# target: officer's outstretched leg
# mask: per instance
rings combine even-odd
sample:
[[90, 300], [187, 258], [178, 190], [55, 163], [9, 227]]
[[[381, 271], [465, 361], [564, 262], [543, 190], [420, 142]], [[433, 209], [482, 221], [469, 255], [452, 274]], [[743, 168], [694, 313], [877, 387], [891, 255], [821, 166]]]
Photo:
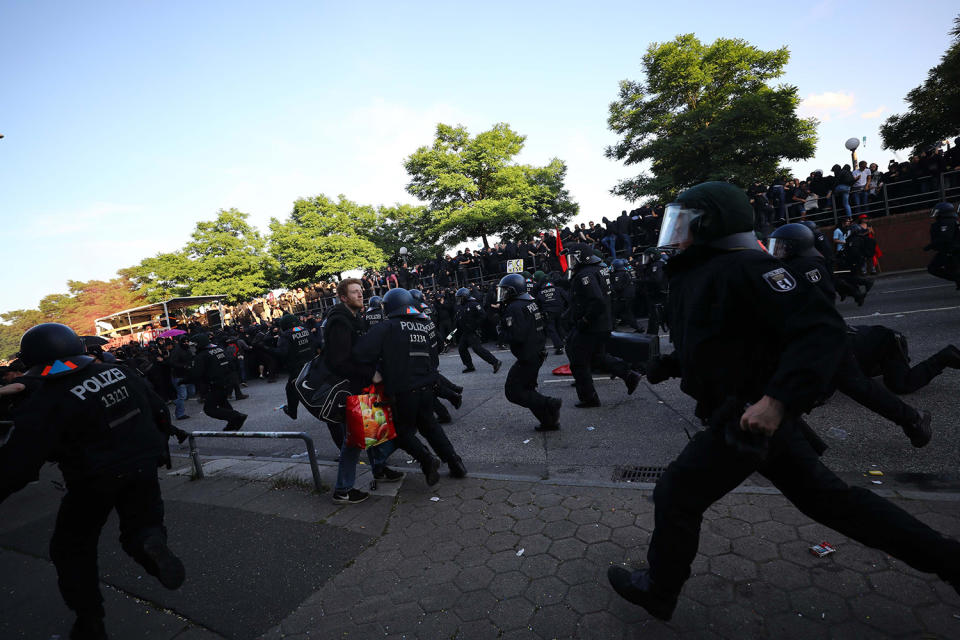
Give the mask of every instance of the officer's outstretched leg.
[[[443, 429], [434, 417], [433, 410], [423, 412], [421, 408], [418, 412], [418, 420], [417, 424], [419, 433], [425, 438], [440, 460], [448, 465], [451, 477], [461, 478], [466, 476], [467, 471], [460, 457], [456, 452]], [[432, 390], [428, 392], [424, 391], [414, 393], [421, 393], [424, 406], [432, 406]]]
[[287, 382], [285, 386], [286, 403], [283, 408], [284, 413], [294, 420], [297, 420], [298, 408], [300, 401], [299, 395], [296, 389], [295, 383], [296, 377], [291, 377]]
[[432, 409], [437, 421], [441, 424], [446, 424], [452, 422], [452, 416], [448, 410], [439, 400], [435, 395], [432, 402]]
[[227, 399], [229, 392], [229, 387], [218, 385], [210, 385], [207, 390], [207, 394], [205, 400], [203, 409], [205, 414], [215, 419], [226, 420], [227, 424], [223, 430], [239, 430], [248, 416], [234, 410]]
[[574, 378], [579, 401], [575, 406], [581, 408], [596, 407], [600, 406], [600, 401], [593, 384], [591, 364], [595, 342], [592, 337], [575, 329], [568, 338], [567, 353], [570, 363], [570, 368]]
[[559, 415], [561, 404], [561, 399], [548, 397], [537, 392], [537, 374], [542, 362], [536, 363], [518, 360], [513, 364], [508, 372], [505, 384], [505, 397], [510, 402], [529, 409], [539, 421], [538, 431], [555, 430], [559, 428]]
[[867, 546], [881, 550], [901, 560], [919, 571], [935, 573], [955, 586], [960, 578], [960, 542], [947, 538], [887, 500], [863, 488], [848, 486], [824, 465], [804, 437], [793, 429], [787, 434], [788, 440], [782, 452], [760, 470], [798, 509], [811, 518]]
[[468, 336], [473, 334], [461, 334], [458, 340], [458, 352], [461, 358], [461, 360], [464, 366], [464, 373], [475, 371], [473, 364], [471, 355], [469, 351], [469, 341]]
[[960, 349], [952, 345], [949, 345], [931, 357], [911, 367], [905, 357], [900, 354], [898, 348], [896, 353], [892, 353], [882, 364], [883, 378], [885, 386], [895, 393], [904, 394], [913, 392], [927, 385], [933, 379], [942, 373], [945, 368], [960, 368]]
[[[397, 433], [396, 446], [402, 449], [412, 456], [420, 465], [424, 473], [426, 483], [431, 486], [437, 483], [439, 479], [438, 470], [441, 463], [427, 449], [417, 437], [418, 425], [421, 409], [421, 395], [416, 390], [400, 394], [392, 398], [394, 422]], [[429, 399], [424, 404], [423, 409], [429, 416], [432, 408]]]
[[553, 312], [548, 312], [546, 315], [545, 330], [547, 335], [551, 340], [555, 350], [555, 354], [560, 355], [563, 351], [563, 341], [560, 335], [559, 326], [560, 328], [560, 314]]
[[502, 363], [485, 348], [476, 334], [472, 333], [467, 336], [467, 338], [469, 345], [478, 356], [489, 364], [494, 368], [494, 374], [498, 371]]
[[677, 595], [690, 574], [690, 569], [697, 552], [703, 514], [707, 508], [745, 480], [755, 469], [754, 465], [738, 455], [726, 443], [720, 430], [711, 428], [697, 434], [686, 446], [677, 459], [669, 465], [654, 490], [655, 514], [655, 527], [647, 554], [649, 571], [628, 571], [620, 567], [612, 567], [608, 572], [608, 579], [621, 596], [644, 607], [653, 615], [661, 619], [669, 620], [675, 607]]

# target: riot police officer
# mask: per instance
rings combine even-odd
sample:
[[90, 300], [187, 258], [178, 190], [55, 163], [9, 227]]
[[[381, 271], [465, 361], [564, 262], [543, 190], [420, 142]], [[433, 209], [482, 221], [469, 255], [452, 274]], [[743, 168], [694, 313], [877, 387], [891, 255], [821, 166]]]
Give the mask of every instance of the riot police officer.
[[643, 270], [640, 277], [644, 302], [647, 312], [648, 322], [646, 332], [652, 335], [658, 335], [661, 327], [666, 325], [663, 310], [664, 306], [667, 300], [667, 282], [665, 272], [666, 261], [664, 253], [652, 246], [644, 250], [642, 257]]
[[613, 270], [612, 287], [612, 303], [613, 323], [615, 327], [618, 320], [638, 332], [642, 332], [633, 311], [636, 289], [633, 274], [628, 268], [627, 261], [623, 259], [615, 259], [612, 263]]
[[418, 431], [424, 436], [442, 460], [448, 464], [452, 477], [464, 477], [467, 472], [462, 461], [433, 415], [434, 386], [436, 382], [439, 361], [436, 330], [432, 322], [422, 318], [413, 298], [406, 289], [399, 288], [388, 291], [384, 298], [384, 308], [387, 318], [364, 335], [353, 348], [354, 357], [358, 362], [376, 365], [383, 379], [384, 390], [392, 405], [397, 438], [381, 445], [401, 447], [420, 463], [429, 486], [438, 482], [439, 461], [431, 455], [416, 436]]
[[[844, 348], [832, 386], [863, 406], [899, 425], [915, 447], [927, 446], [932, 436], [930, 412], [921, 412], [904, 402], [888, 389], [864, 373], [857, 360], [852, 343], [848, 343]], [[805, 280], [822, 293], [831, 304], [835, 304], [835, 290], [831, 275], [824, 259], [814, 246], [815, 238], [811, 230], [803, 224], [791, 223], [778, 228], [770, 235], [768, 251], [775, 257], [782, 259], [795, 277]]]
[[579, 408], [599, 407], [601, 403], [593, 384], [592, 363], [595, 358], [607, 372], [624, 380], [628, 395], [633, 393], [641, 379], [640, 374], [630, 369], [626, 362], [607, 353], [605, 348], [612, 329], [609, 272], [601, 266], [601, 261], [588, 246], [582, 245], [567, 255], [572, 286], [572, 296], [571, 313], [574, 326], [568, 338], [567, 350], [579, 400], [575, 406]]
[[204, 401], [203, 412], [213, 418], [227, 421], [224, 431], [239, 431], [247, 418], [247, 415], [234, 410], [228, 400], [232, 385], [233, 369], [228, 355], [223, 348], [211, 342], [208, 334], [200, 333], [193, 337], [198, 347], [194, 365], [193, 378], [197, 384], [202, 385]]
[[505, 397], [510, 402], [530, 409], [540, 423], [535, 429], [539, 431], [559, 430], [559, 418], [562, 401], [558, 398], [547, 397], [537, 392], [537, 374], [546, 357], [543, 317], [535, 299], [527, 292], [524, 278], [519, 274], [509, 274], [501, 279], [497, 288], [497, 300], [500, 305], [502, 334], [509, 345], [511, 351], [517, 359], [508, 372], [505, 384]]
[[[449, 411], [440, 403], [440, 398], [446, 399], [458, 410], [462, 405], [462, 394], [463, 388], [453, 383], [438, 371], [437, 376], [437, 383], [434, 390], [435, 394], [433, 406], [439, 424], [447, 424], [453, 421]], [[423, 318], [436, 325], [433, 319], [433, 310], [420, 289], [414, 289], [409, 292], [415, 303], [415, 307], [420, 310]], [[444, 338], [438, 334], [438, 341]]]
[[382, 306], [382, 298], [379, 296], [373, 296], [369, 299], [368, 306], [364, 312], [363, 316], [367, 329], [368, 329], [383, 321], [384, 318]]
[[168, 547], [157, 468], [167, 455], [165, 442], [170, 435], [187, 436], [172, 426], [164, 402], [130, 368], [114, 363], [98, 363], [84, 353], [82, 340], [67, 326], [50, 323], [35, 326], [24, 334], [20, 344], [21, 358], [30, 368], [26, 374], [39, 382], [32, 394], [14, 411], [15, 426], [8, 442], [0, 450], [0, 502], [36, 478], [39, 470], [47, 459], [58, 463], [68, 490], [61, 501], [49, 553], [58, 573], [58, 584], [66, 605], [77, 615], [70, 637], [77, 640], [106, 638], [103, 599], [98, 587], [97, 546], [101, 530], [113, 508], [119, 515], [121, 548], [168, 589], [179, 589], [185, 578], [184, 566]]
[[320, 342], [318, 338], [305, 327], [300, 325], [298, 318], [291, 314], [284, 314], [280, 320], [281, 333], [274, 352], [281, 365], [287, 370], [288, 380], [285, 387], [286, 403], [282, 408], [283, 412], [292, 419], [297, 420], [299, 397], [294, 383], [304, 365], [309, 362], [316, 356]]
[[470, 348], [482, 359], [490, 364], [493, 368], [493, 372], [497, 373], [502, 365], [501, 361], [494, 357], [481, 343], [478, 332], [484, 321], [485, 316], [482, 308], [477, 300], [466, 287], [462, 287], [456, 293], [457, 306], [455, 322], [458, 341], [458, 350], [462, 361], [465, 367], [463, 373], [475, 371], [470, 353]]
[[931, 241], [923, 250], [932, 250], [936, 252], [927, 269], [931, 275], [954, 282], [960, 291], [960, 232], [958, 232], [958, 214], [956, 208], [948, 202], [941, 202], [934, 206], [931, 212], [931, 216], [934, 220], [931, 225], [930, 232]]
[[863, 488], [848, 486], [820, 462], [799, 417], [822, 397], [837, 368], [846, 339], [844, 321], [824, 297], [810, 294], [808, 282], [794, 277], [781, 262], [758, 248], [753, 231], [753, 210], [744, 192], [729, 183], [709, 182], [685, 190], [665, 211], [659, 244], [681, 250], [667, 263], [670, 281], [669, 316], [674, 352], [661, 358], [647, 373], [651, 383], [673, 376], [681, 378], [681, 388], [696, 400], [696, 415], [711, 426], [697, 434], [669, 466], [654, 490], [655, 526], [647, 556], [649, 569], [638, 572], [615, 566], [608, 568], [608, 578], [617, 593], [660, 619], [669, 620], [697, 552], [703, 512], [755, 471], [764, 475], [805, 514], [848, 537], [892, 555], [920, 571], [934, 572], [960, 589], [960, 543], [946, 538], [895, 505]]
[[544, 319], [544, 329], [547, 336], [551, 339], [556, 355], [563, 354], [563, 334], [562, 317], [569, 305], [569, 297], [566, 291], [558, 287], [545, 276], [540, 281], [536, 294], [537, 301]]

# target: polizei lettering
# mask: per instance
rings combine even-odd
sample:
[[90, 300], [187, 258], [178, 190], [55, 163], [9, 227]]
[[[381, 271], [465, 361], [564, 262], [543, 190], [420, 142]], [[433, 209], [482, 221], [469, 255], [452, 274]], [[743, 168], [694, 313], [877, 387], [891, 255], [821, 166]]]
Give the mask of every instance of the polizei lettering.
[[107, 370], [100, 372], [88, 378], [70, 390], [73, 394], [81, 400], [85, 400], [86, 393], [95, 393], [106, 387], [126, 379], [124, 372], [118, 368], [112, 368]]
[[427, 332], [427, 326], [425, 324], [417, 322], [401, 321], [400, 323], [400, 327], [402, 330], [419, 332]]

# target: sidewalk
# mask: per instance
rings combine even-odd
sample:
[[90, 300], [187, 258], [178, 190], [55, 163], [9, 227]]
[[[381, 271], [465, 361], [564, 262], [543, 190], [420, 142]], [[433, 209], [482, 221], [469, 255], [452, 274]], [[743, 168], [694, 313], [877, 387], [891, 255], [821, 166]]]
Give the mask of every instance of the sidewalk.
[[[960, 597], [949, 586], [807, 520], [780, 496], [758, 488], [729, 495], [707, 513], [697, 559], [672, 622], [664, 624], [616, 596], [605, 581], [610, 562], [642, 563], [654, 519], [650, 489], [590, 487], [474, 478], [455, 480], [445, 477], [431, 490], [417, 472], [360, 505], [343, 507], [311, 492], [308, 465], [252, 460], [208, 460], [203, 481], [189, 481], [186, 459], [171, 473], [161, 470], [172, 547], [184, 560], [189, 577], [180, 592], [167, 592], [118, 549], [115, 517], [107, 524], [101, 546], [101, 567], [110, 637], [176, 640], [311, 638], [463, 638], [806, 638], [960, 637]], [[61, 601], [46, 550], [60, 493], [49, 481], [59, 475], [48, 468], [40, 480], [0, 506], [0, 569], [4, 578], [0, 638], [67, 638], [72, 618]], [[951, 536], [960, 536], [960, 502], [955, 494], [913, 494], [920, 499], [895, 498], [899, 505]], [[838, 551], [820, 560], [809, 553], [810, 545], [829, 541]], [[331, 484], [336, 467], [322, 467], [325, 483]], [[396, 468], [412, 468], [400, 454]], [[362, 474], [357, 486], [364, 487], [369, 474]]]

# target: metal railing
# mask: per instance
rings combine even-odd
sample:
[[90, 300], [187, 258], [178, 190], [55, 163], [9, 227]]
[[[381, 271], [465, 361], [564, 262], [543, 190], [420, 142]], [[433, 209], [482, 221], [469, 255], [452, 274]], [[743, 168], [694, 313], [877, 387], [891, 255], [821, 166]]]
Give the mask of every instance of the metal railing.
[[200, 461], [195, 439], [199, 437], [222, 438], [284, 439], [299, 439], [305, 442], [315, 488], [318, 492], [323, 493], [324, 489], [320, 477], [316, 454], [312, 438], [303, 432], [234, 432], [212, 431], [194, 431], [188, 436], [189, 446], [189, 453], [194, 467], [194, 479], [200, 480], [204, 478], [203, 466]]

